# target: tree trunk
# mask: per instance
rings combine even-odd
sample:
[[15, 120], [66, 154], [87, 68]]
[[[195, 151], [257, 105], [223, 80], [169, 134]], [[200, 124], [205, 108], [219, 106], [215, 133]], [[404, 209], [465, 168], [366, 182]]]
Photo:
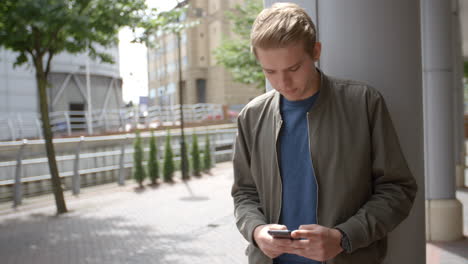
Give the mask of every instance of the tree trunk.
[[49, 167], [51, 176], [51, 180], [57, 209], [57, 214], [67, 213], [67, 211], [60, 179], [57, 166], [54, 146], [52, 141], [53, 137], [50, 125], [48, 106], [47, 93], [47, 78], [43, 66], [43, 62], [42, 57], [37, 57], [34, 62], [36, 69], [36, 78], [37, 86], [39, 94], [39, 103], [41, 115], [43, 132], [48, 160]]

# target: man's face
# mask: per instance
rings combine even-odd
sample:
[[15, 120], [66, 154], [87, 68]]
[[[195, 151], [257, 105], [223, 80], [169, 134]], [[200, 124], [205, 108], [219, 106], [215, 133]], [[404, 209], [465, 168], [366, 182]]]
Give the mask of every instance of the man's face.
[[300, 43], [291, 44], [283, 48], [272, 48], [266, 49], [256, 48], [257, 58], [263, 69], [265, 76], [274, 88], [289, 101], [296, 101], [305, 99], [313, 95], [318, 90], [318, 73], [315, 68], [314, 62], [319, 59], [320, 51], [320, 43], [316, 43], [315, 47], [310, 47], [314, 49], [314, 59], [305, 50], [301, 41]]

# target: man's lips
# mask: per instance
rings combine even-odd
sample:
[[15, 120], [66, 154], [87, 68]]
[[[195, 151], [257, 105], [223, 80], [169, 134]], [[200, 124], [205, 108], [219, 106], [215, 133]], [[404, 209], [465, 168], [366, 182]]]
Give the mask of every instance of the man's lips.
[[289, 94], [293, 93], [298, 89], [284, 89], [283, 92], [287, 94]]

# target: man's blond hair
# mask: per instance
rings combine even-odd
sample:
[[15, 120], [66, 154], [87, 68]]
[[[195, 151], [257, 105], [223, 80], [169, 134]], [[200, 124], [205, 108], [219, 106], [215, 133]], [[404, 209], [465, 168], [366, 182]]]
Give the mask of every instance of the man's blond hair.
[[269, 8], [264, 9], [256, 18], [253, 24], [251, 35], [251, 45], [252, 51], [257, 57], [256, 48], [268, 49], [269, 48], [283, 48], [290, 44], [293, 44], [302, 41], [304, 44], [305, 51], [312, 57], [314, 57], [313, 50], [316, 40], [316, 29], [310, 17], [303, 8], [293, 3], [275, 3]]

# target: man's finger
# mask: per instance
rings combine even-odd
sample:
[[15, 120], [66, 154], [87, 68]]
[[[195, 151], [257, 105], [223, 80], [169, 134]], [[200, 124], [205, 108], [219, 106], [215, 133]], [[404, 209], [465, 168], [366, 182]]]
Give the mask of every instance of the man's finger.
[[315, 224], [310, 224], [308, 225], [300, 225], [298, 229], [299, 230], [313, 230], [318, 228], [322, 226]]
[[294, 230], [291, 235], [292, 237], [297, 239], [298, 238], [304, 238], [311, 239], [315, 238], [321, 234], [319, 232], [315, 232], [311, 230]]
[[272, 242], [275, 246], [282, 247], [287, 247], [291, 245], [293, 241], [290, 239], [274, 238], [273, 237], [273, 242]]
[[268, 252], [276, 252], [277, 254], [281, 254], [285, 252], [289, 249], [290, 249], [290, 246], [286, 246], [280, 245], [273, 244], [266, 246], [264, 249]]

